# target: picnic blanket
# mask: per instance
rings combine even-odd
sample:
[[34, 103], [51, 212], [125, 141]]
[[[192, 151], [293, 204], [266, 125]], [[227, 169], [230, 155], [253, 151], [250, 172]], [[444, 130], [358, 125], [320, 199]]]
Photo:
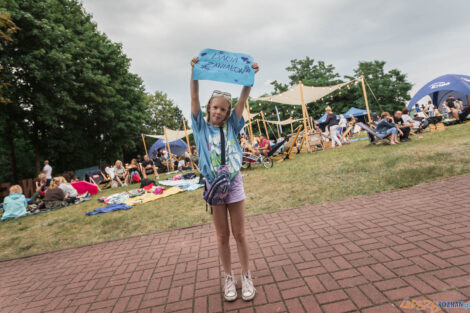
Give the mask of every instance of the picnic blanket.
[[130, 205], [126, 205], [121, 203], [122, 204], [115, 204], [108, 206], [100, 208], [95, 208], [93, 211], [84, 213], [87, 215], [94, 215], [100, 213], [106, 213], [115, 211], [120, 210], [126, 210], [131, 209], [131, 206]]
[[124, 192], [116, 193], [109, 195], [105, 197], [101, 197], [99, 200], [105, 203], [110, 204], [115, 204], [122, 203], [126, 200], [130, 198], [142, 195], [144, 192], [140, 189], [133, 189], [135, 190], [131, 190]]
[[132, 198], [130, 198], [122, 202], [128, 205], [134, 205], [141, 204], [156, 200], [162, 198], [167, 197], [185, 191], [177, 187], [173, 187], [165, 190], [160, 194], [148, 193]]
[[193, 191], [204, 186], [205, 185], [201, 184], [195, 183], [197, 184], [187, 184], [178, 186], [180, 189], [189, 191]]
[[189, 185], [196, 184], [199, 182], [199, 178], [197, 177], [193, 179], [183, 180], [185, 179], [177, 180], [160, 180], [159, 183], [161, 185], [174, 187], [175, 186]]

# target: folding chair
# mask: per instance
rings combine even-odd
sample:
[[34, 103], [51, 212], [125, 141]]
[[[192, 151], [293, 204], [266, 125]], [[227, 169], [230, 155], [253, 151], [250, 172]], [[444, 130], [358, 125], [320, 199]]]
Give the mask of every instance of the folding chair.
[[97, 170], [90, 171], [85, 174], [85, 181], [89, 181], [91, 183], [96, 185], [100, 191], [102, 190], [99, 185], [103, 185], [103, 189], [107, 189], [111, 186], [111, 182], [112, 180], [110, 178], [105, 176], [101, 170], [97, 169]]
[[296, 134], [295, 135], [290, 137], [288, 142], [286, 143], [285, 144], [284, 148], [284, 152], [272, 157], [272, 159], [276, 161], [281, 162], [284, 160], [293, 158], [292, 153], [293, 153], [293, 149], [302, 129], [303, 125], [300, 125], [297, 130]]
[[378, 136], [377, 135], [377, 134], [372, 128], [365, 124], [361, 122], [355, 123], [369, 134], [370, 144], [376, 145], [383, 144], [390, 144], [389, 136], [382, 138]]

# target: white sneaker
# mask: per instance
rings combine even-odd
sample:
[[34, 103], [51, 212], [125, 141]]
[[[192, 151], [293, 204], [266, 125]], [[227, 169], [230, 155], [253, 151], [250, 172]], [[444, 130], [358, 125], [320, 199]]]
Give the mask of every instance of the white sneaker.
[[235, 301], [237, 299], [236, 282], [234, 279], [233, 275], [226, 275], [224, 290], [224, 296], [225, 300], [231, 302], [231, 301]]
[[251, 274], [248, 270], [248, 274], [242, 275], [242, 296], [243, 300], [248, 301], [252, 300], [255, 296], [256, 294], [256, 290], [254, 287], [251, 275]]

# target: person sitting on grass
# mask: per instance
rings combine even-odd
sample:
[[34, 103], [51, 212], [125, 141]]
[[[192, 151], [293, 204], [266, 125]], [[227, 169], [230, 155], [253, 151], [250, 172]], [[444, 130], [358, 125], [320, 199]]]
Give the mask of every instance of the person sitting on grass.
[[152, 172], [155, 176], [155, 179], [158, 179], [159, 177], [157, 169], [153, 161], [151, 160], [150, 159], [148, 155], [144, 155], [144, 161], [141, 163], [142, 169], [143, 178], [147, 178], [147, 174], [152, 174]]
[[[427, 120], [425, 119], [421, 122], [422, 121], [412, 119], [409, 114], [410, 114], [410, 111], [406, 108], [402, 110], [402, 115], [401, 117], [404, 123], [410, 125], [412, 125], [413, 130], [414, 130], [417, 132], [422, 132], [428, 125]], [[435, 116], [439, 116], [437, 115], [435, 114]]]
[[140, 182], [140, 181], [142, 177], [142, 171], [140, 165], [138, 164], [136, 159], [132, 159], [130, 164], [129, 164], [127, 169], [128, 173], [129, 181], [130, 184], [138, 182]]
[[410, 141], [409, 135], [411, 130], [412, 124], [405, 123], [403, 119], [402, 118], [402, 111], [397, 110], [394, 114], [394, 122], [397, 126], [400, 131], [401, 131], [401, 135], [399, 136], [400, 140], [400, 142], [405, 142]]
[[59, 176], [55, 178], [59, 184], [59, 188], [64, 192], [67, 203], [72, 204], [76, 201], [78, 197], [78, 193], [76, 189], [70, 184], [67, 181], [64, 177], [60, 176]]
[[198, 165], [199, 159], [197, 151], [196, 146], [192, 146], [191, 157], [190, 157], [193, 164], [196, 166]]
[[46, 209], [51, 210], [61, 208], [67, 206], [68, 203], [66, 201], [67, 196], [59, 186], [60, 186], [60, 181], [58, 177], [54, 177], [52, 180], [50, 185], [46, 192], [43, 200], [44, 204], [44, 206], [40, 208], [42, 209]]
[[4, 211], [1, 220], [12, 218], [16, 218], [27, 214], [27, 204], [25, 196], [22, 194], [22, 190], [21, 186], [17, 185], [12, 185], [9, 190], [9, 196], [5, 197], [3, 203], [3, 207]]
[[126, 182], [128, 174], [121, 161], [119, 160], [118, 159], [115, 163], [114, 172], [114, 179], [122, 186], [127, 186]]
[[263, 135], [265, 134], [260, 134], [259, 138], [260, 138], [259, 144], [257, 149], [256, 151], [256, 155], [260, 155], [261, 153], [265, 156], [267, 156], [267, 155], [271, 149], [270, 141]]
[[45, 194], [48, 187], [46, 175], [47, 174], [41, 173], [38, 176], [37, 180], [35, 183], [36, 187], [35, 192], [32, 196], [30, 201], [31, 203], [35, 203], [38, 198], [41, 199], [43, 198]]
[[400, 131], [401, 135], [402, 133], [393, 122], [392, 118], [388, 112], [384, 112], [381, 114], [381, 118], [376, 128], [376, 132], [377, 136], [378, 137], [382, 139], [388, 136], [392, 136], [390, 138], [390, 144], [400, 144], [397, 140], [397, 136]]

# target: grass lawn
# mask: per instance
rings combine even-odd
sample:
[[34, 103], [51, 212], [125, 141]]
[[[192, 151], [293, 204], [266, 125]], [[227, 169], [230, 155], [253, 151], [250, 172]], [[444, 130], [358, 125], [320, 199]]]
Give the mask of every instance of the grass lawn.
[[[246, 214], [249, 215], [303, 205], [410, 186], [425, 182], [470, 172], [470, 124], [464, 124], [445, 128], [443, 132], [427, 133], [412, 137], [412, 142], [394, 146], [378, 146], [366, 147], [369, 141], [361, 141], [347, 145], [340, 149], [332, 149], [318, 153], [296, 155], [294, 159], [275, 164], [272, 169], [256, 168], [245, 171], [244, 183], [246, 196]], [[206, 213], [201, 190], [186, 192], [144, 204], [135, 206], [130, 210], [87, 216], [85, 212], [104, 205], [96, 200], [101, 196], [138, 187], [134, 185], [123, 188], [111, 189], [102, 192], [90, 201], [58, 210], [0, 223], [0, 259], [7, 259], [136, 235], [200, 224], [211, 220], [210, 214]]]

